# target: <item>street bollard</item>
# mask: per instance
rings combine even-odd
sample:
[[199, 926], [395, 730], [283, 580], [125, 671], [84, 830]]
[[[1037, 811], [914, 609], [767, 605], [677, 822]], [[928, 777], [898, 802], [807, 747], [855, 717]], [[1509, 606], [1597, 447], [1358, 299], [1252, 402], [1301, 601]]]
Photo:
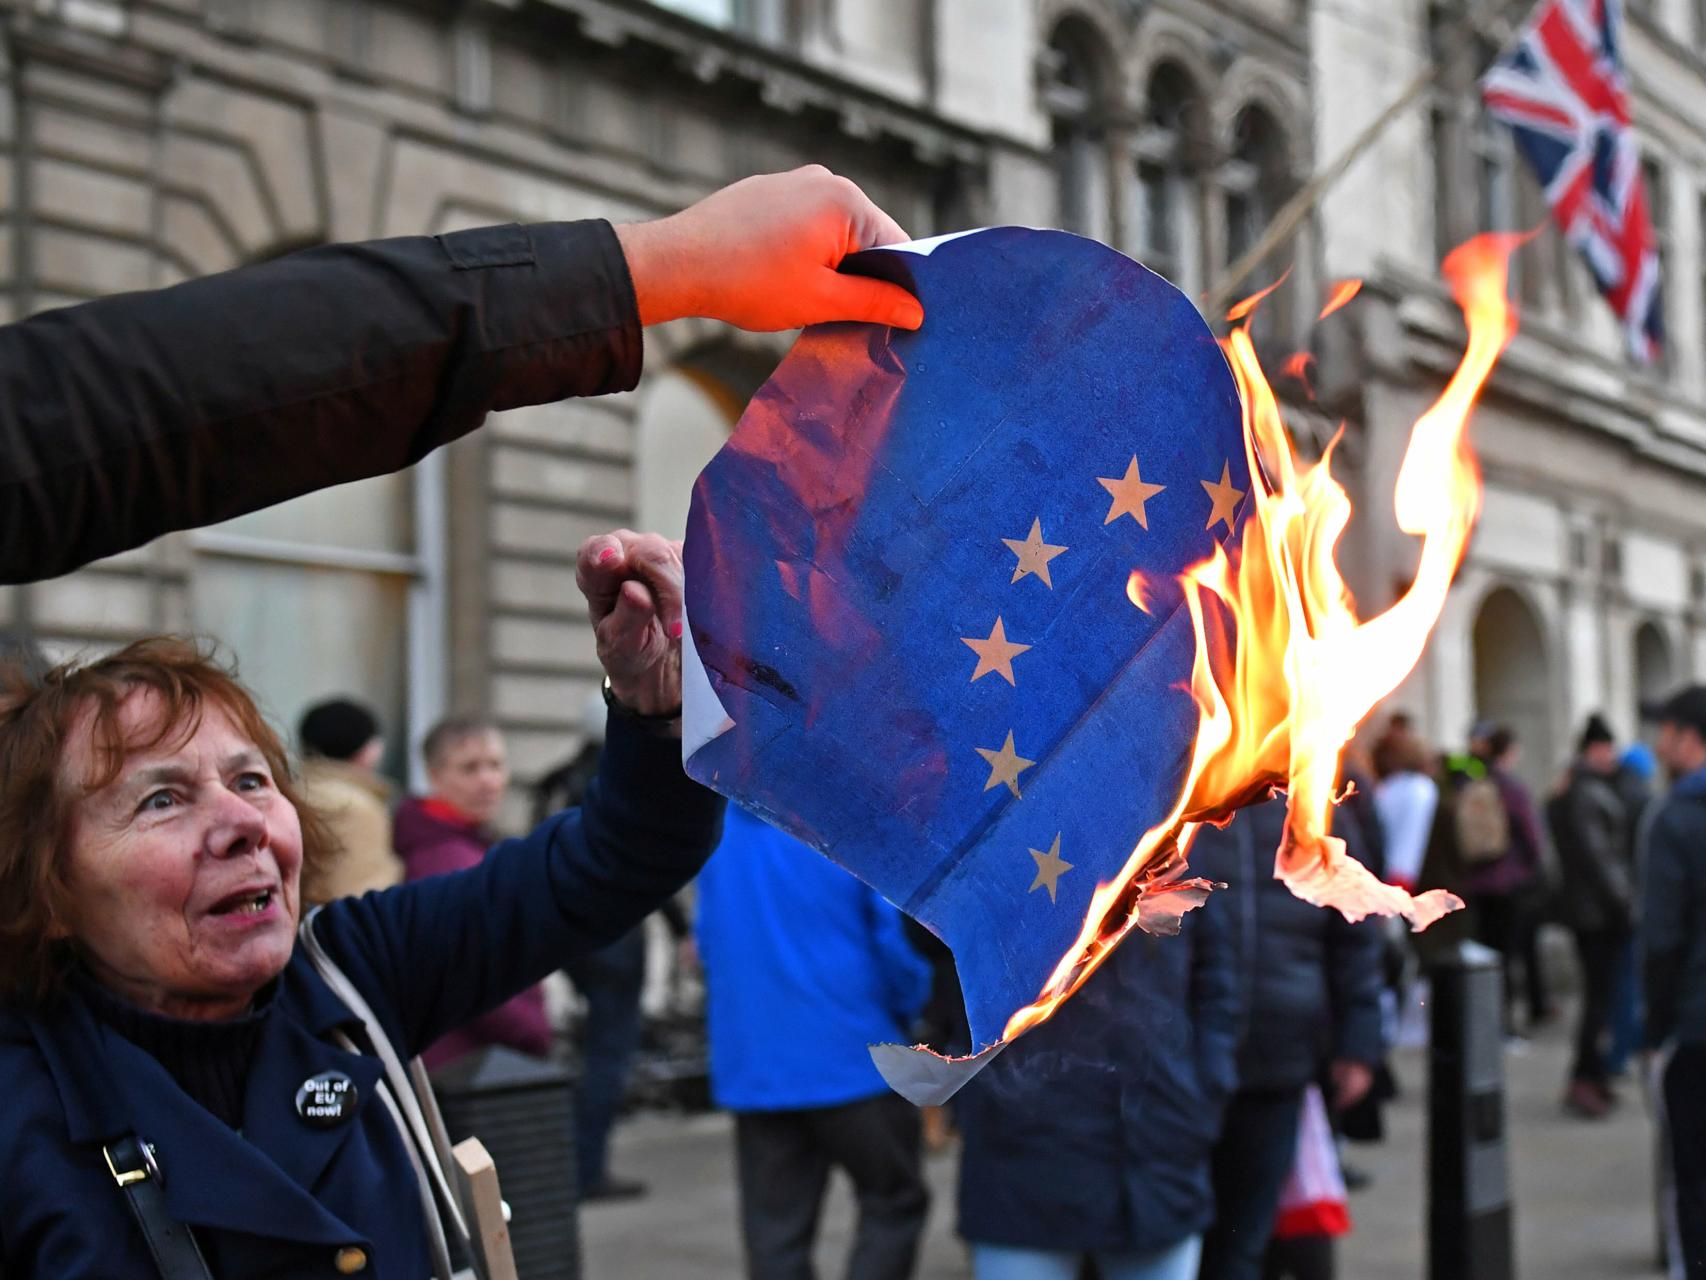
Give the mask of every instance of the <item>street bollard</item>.
[[534, 1059], [501, 1046], [476, 1052], [432, 1073], [433, 1084], [453, 1143], [471, 1136], [479, 1138], [494, 1162], [502, 1198], [511, 1210], [510, 1237], [518, 1274], [530, 1280], [577, 1280], [581, 1273], [577, 1194], [574, 1173], [572, 1092], [564, 1068]]
[[1430, 1280], [1511, 1280], [1515, 1273], [1503, 1067], [1503, 984], [1498, 954], [1473, 942], [1461, 942], [1429, 966], [1432, 991], [1429, 1095], [1428, 1238]]

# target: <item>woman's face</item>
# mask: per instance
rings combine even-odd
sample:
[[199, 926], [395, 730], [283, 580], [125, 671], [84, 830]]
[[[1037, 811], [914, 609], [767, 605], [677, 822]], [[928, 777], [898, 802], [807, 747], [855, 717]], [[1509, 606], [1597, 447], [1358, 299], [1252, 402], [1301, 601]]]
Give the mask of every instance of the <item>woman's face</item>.
[[[115, 781], [75, 802], [69, 836], [70, 935], [101, 984], [144, 1008], [179, 1018], [226, 1018], [245, 1011], [258, 989], [282, 971], [291, 956], [298, 917], [302, 840], [298, 814], [278, 790], [265, 757], [221, 707], [207, 706], [196, 732], [185, 740], [175, 731], [154, 747], [128, 756]], [[87, 716], [67, 742], [65, 764], [74, 785], [92, 774], [98, 762]], [[120, 710], [127, 737], [148, 737], [161, 710], [158, 696], [144, 690], [132, 696]]]

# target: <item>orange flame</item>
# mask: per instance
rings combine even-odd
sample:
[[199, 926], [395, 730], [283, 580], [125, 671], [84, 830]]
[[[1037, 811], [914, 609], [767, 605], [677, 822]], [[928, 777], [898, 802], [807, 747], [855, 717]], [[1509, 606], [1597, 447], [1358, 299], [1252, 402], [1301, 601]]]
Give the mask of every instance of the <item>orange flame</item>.
[[1362, 288], [1362, 281], [1358, 279], [1341, 280], [1335, 284], [1327, 302], [1317, 317], [1318, 321], [1324, 320], [1355, 298]]
[[1161, 932], [1210, 887], [1180, 879], [1191, 840], [1202, 822], [1224, 823], [1235, 809], [1283, 787], [1289, 798], [1285, 833], [1275, 872], [1297, 896], [1356, 920], [1370, 914], [1402, 915], [1418, 931], [1463, 904], [1439, 889], [1415, 897], [1374, 877], [1330, 830], [1341, 753], [1362, 719], [1414, 669], [1441, 611], [1481, 503], [1480, 471], [1466, 438], [1467, 417], [1516, 325], [1506, 294], [1508, 263], [1521, 237], [1483, 234], [1450, 254], [1443, 268], [1469, 328], [1465, 357], [1438, 400], [1415, 424], [1395, 488], [1398, 528], [1422, 540], [1414, 582], [1389, 609], [1362, 622], [1335, 562], [1335, 548], [1353, 512], [1349, 496], [1331, 474], [1332, 445], [1314, 465], [1298, 458], [1246, 327], [1235, 328], [1223, 344], [1240, 391], [1254, 503], [1236, 541], [1180, 575], [1197, 645], [1189, 686], [1201, 717], [1190, 763], [1172, 812], [1142, 837], [1118, 877], [1097, 888], [1078, 941], [1057, 966], [1037, 1000], [1012, 1016], [1003, 1034], [1012, 1037], [1047, 1019], [1134, 925]]
[[1297, 351], [1288, 356], [1282, 365], [1282, 373], [1286, 376], [1294, 379], [1302, 384], [1306, 392], [1312, 397], [1314, 393], [1309, 374], [1315, 362], [1314, 356], [1306, 351]]
[[1126, 590], [1127, 595], [1133, 605], [1147, 614], [1151, 612], [1148, 600], [1149, 585], [1147, 577], [1135, 568], [1129, 575]]
[[1226, 320], [1236, 323], [1248, 317], [1263, 300], [1284, 284], [1290, 274], [1289, 266], [1277, 279], [1267, 286], [1232, 306], [1227, 313]]

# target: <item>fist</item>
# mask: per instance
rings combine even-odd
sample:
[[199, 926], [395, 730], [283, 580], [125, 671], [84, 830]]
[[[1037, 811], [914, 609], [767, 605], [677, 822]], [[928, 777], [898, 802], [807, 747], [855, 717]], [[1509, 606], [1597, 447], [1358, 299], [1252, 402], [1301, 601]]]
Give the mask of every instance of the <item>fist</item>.
[[718, 191], [670, 218], [616, 228], [633, 278], [642, 323], [651, 324], [690, 315], [717, 319], [754, 331], [784, 330], [827, 321], [866, 321], [915, 330], [923, 320], [922, 308], [914, 296], [895, 284], [837, 272], [843, 257], [857, 250], [905, 241], [906, 233], [852, 182], [816, 164], [784, 173], [750, 177]]
[[684, 598], [681, 544], [655, 535], [619, 530], [587, 539], [580, 549], [577, 562], [577, 584], [590, 605], [599, 659], [610, 680], [612, 693], [623, 705], [640, 714], [654, 716], [679, 711], [682, 702], [681, 655]]

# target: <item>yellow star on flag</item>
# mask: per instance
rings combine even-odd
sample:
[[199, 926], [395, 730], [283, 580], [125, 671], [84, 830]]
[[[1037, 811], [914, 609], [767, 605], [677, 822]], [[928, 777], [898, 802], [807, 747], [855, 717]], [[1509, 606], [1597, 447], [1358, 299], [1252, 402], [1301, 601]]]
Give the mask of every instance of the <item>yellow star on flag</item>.
[[1238, 505], [1245, 495], [1245, 491], [1237, 488], [1230, 481], [1229, 462], [1223, 462], [1223, 471], [1219, 482], [1199, 481], [1212, 500], [1212, 509], [1205, 529], [1213, 529], [1218, 522], [1225, 521], [1229, 532], [1233, 529], [1233, 523]]
[[1103, 524], [1112, 523], [1123, 515], [1131, 515], [1141, 527], [1147, 529], [1146, 501], [1164, 490], [1166, 486], [1146, 483], [1141, 478], [1138, 461], [1133, 455], [1122, 478], [1097, 477], [1098, 481], [1109, 493], [1113, 499]]
[[1032, 849], [1028, 851], [1035, 861], [1037, 867], [1036, 876], [1029, 888], [1028, 893], [1046, 887], [1052, 904], [1056, 902], [1058, 881], [1063, 874], [1072, 869], [1073, 864], [1065, 862], [1060, 856], [1060, 833], [1056, 834], [1052, 846], [1046, 853]]
[[1016, 583], [1026, 576], [1035, 574], [1052, 590], [1049, 562], [1070, 548], [1044, 543], [1039, 518], [1034, 520], [1029, 534], [1025, 540], [1001, 539], [1004, 543], [1018, 558], [1011, 582]]
[[990, 766], [990, 775], [982, 790], [986, 791], [1002, 784], [1008, 786], [1015, 798], [1021, 795], [1017, 780], [1019, 774], [1034, 765], [1034, 761], [1018, 756], [1015, 747], [1013, 731], [1009, 731], [1003, 746], [998, 750], [974, 748]]
[[999, 674], [1011, 685], [1017, 687], [1012, 668], [1012, 659], [1032, 646], [1009, 642], [1005, 633], [1003, 620], [998, 615], [988, 639], [962, 637], [962, 642], [972, 649], [978, 656], [977, 666], [971, 678], [972, 683], [992, 672]]

